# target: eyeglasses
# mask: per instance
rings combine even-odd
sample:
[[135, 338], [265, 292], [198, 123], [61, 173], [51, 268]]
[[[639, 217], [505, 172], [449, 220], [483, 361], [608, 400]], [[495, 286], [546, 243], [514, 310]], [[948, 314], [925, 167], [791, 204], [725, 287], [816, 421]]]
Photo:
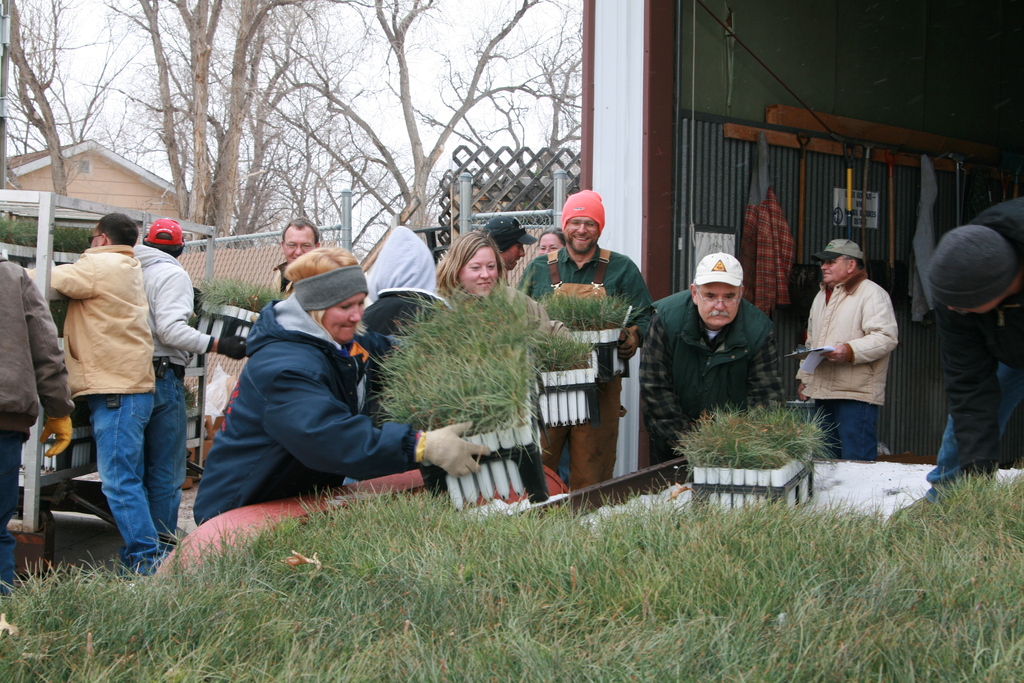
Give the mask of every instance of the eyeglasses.
[[698, 292], [698, 294], [703, 302], [707, 304], [713, 305], [720, 302], [726, 306], [731, 306], [737, 304], [741, 300], [736, 294], [728, 294], [723, 297], [716, 297], [714, 294]]
[[103, 233], [98, 233], [100, 234], [95, 234], [91, 235], [89, 243], [91, 247], [92, 245], [97, 238], [102, 237]]
[[596, 231], [599, 227], [597, 222], [590, 219], [575, 218], [569, 220], [566, 224], [566, 228], [583, 229], [592, 231]]
[[305, 251], [313, 250], [314, 246], [312, 243], [305, 243], [285, 242], [284, 245], [287, 249], [293, 250], [299, 248]]

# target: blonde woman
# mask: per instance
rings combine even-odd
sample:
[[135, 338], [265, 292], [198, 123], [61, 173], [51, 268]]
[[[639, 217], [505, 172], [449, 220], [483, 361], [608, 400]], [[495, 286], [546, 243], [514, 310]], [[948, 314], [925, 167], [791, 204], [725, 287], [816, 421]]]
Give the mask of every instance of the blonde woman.
[[545, 309], [541, 305], [505, 283], [505, 270], [497, 244], [490, 236], [480, 230], [459, 235], [452, 243], [438, 267], [437, 274], [437, 285], [438, 293], [453, 302], [467, 295], [486, 296], [497, 290], [510, 299], [526, 300], [529, 313], [536, 318], [540, 327], [554, 334], [568, 334], [561, 322], [550, 320]]
[[320, 248], [302, 255], [287, 268], [285, 275], [293, 285], [293, 296], [265, 307], [246, 341], [249, 358], [226, 410], [224, 424], [208, 457], [203, 481], [195, 503], [195, 517], [198, 524], [233, 508], [308, 493], [320, 488], [341, 485], [345, 477], [363, 479], [403, 472], [425, 462], [437, 465], [456, 477], [480, 469], [474, 457], [487, 450], [458, 438], [470, 426], [468, 422], [429, 432], [417, 432], [409, 424], [386, 423], [378, 430], [367, 413], [367, 390], [376, 368], [374, 359], [390, 351], [390, 339], [362, 329], [362, 314], [368, 284], [355, 258], [344, 249]]

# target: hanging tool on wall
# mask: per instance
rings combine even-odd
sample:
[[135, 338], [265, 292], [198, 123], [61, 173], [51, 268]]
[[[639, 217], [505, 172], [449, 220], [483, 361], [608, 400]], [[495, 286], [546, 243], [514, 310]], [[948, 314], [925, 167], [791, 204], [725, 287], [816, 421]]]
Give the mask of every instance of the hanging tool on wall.
[[1024, 168], [1024, 154], [1019, 153], [1010, 149], [1002, 148], [1001, 155], [1000, 174], [1006, 172], [1006, 179], [1004, 182], [1004, 201], [1009, 199], [1006, 187], [1010, 180], [1009, 176], [1013, 175], [1013, 185], [1012, 198], [1016, 199], [1018, 197], [1019, 187], [1018, 185], [1020, 176]]
[[807, 149], [812, 137], [803, 133], [797, 133], [796, 139], [800, 147], [798, 195], [797, 254], [796, 261], [790, 274], [789, 291], [792, 309], [799, 317], [806, 319], [814, 298], [819, 290], [820, 267], [813, 263], [804, 263], [806, 234], [805, 229], [807, 158]]
[[954, 161], [956, 165], [955, 175], [956, 187], [956, 219], [955, 224], [958, 226], [963, 224], [963, 205], [964, 191], [966, 188], [966, 177], [964, 174], [964, 182], [962, 186], [961, 181], [961, 177], [963, 174], [963, 166], [966, 156], [959, 153], [951, 153], [950, 156]]
[[843, 151], [846, 167], [846, 221], [847, 227], [846, 238], [852, 241], [852, 202], [853, 180], [853, 161], [855, 148], [853, 144], [843, 143]]
[[888, 173], [888, 229], [889, 233], [888, 246], [888, 281], [891, 288], [895, 283], [895, 178], [894, 174], [895, 170], [895, 154], [889, 150], [885, 150], [885, 157]]
[[868, 187], [872, 145], [865, 145], [863, 149], [862, 197], [861, 198], [861, 238], [860, 243], [861, 249], [867, 260], [867, 246], [866, 242]]
[[810, 136], [802, 133], [795, 135], [800, 146], [799, 167], [798, 200], [798, 227], [797, 250], [797, 263], [802, 263], [804, 259], [805, 225], [806, 183], [806, 161], [807, 147], [811, 140]]

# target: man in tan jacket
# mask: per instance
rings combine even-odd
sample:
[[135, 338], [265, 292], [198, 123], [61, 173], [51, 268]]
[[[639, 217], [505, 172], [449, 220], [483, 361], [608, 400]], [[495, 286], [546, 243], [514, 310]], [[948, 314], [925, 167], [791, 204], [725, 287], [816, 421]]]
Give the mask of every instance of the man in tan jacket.
[[89, 405], [102, 488], [125, 544], [120, 551], [121, 562], [129, 571], [146, 574], [155, 570], [163, 554], [154, 524], [144, 482], [145, 471], [143, 433], [153, 407], [154, 373], [152, 336], [147, 322], [148, 308], [140, 263], [134, 256], [133, 247], [138, 237], [138, 227], [130, 217], [118, 213], [105, 215], [95, 226], [89, 248], [76, 263], [53, 268], [51, 286], [70, 299], [65, 325], [65, 352], [72, 397], [86, 396]]
[[883, 404], [889, 356], [898, 343], [897, 325], [891, 299], [884, 289], [867, 278], [863, 253], [857, 243], [844, 239], [830, 241], [825, 250], [812, 256], [821, 263], [823, 282], [811, 308], [807, 333], [807, 346], [811, 348], [832, 347], [813, 371], [799, 370], [797, 378], [800, 382], [798, 393], [802, 400], [814, 398], [829, 435], [829, 446], [833, 458], [874, 461], [877, 456], [877, 438], [876, 429], [879, 406]]

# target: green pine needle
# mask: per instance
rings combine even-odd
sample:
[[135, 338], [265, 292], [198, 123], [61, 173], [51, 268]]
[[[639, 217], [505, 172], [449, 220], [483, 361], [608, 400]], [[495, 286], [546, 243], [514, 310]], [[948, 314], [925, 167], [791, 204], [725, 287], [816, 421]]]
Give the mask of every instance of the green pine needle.
[[792, 460], [808, 461], [815, 457], [822, 457], [826, 454], [824, 430], [818, 421], [806, 422], [798, 412], [781, 406], [765, 407], [760, 406], [745, 410], [724, 408], [702, 416], [691, 431], [682, 435], [675, 448], [675, 453], [680, 456], [686, 456], [691, 466], [742, 469], [777, 469]]
[[225, 278], [207, 280], [202, 283], [202, 304], [205, 309], [210, 310], [223, 306], [232, 306], [251, 311], [259, 312], [270, 302], [281, 298], [280, 292], [273, 287], [264, 285], [259, 285], [239, 280]]

